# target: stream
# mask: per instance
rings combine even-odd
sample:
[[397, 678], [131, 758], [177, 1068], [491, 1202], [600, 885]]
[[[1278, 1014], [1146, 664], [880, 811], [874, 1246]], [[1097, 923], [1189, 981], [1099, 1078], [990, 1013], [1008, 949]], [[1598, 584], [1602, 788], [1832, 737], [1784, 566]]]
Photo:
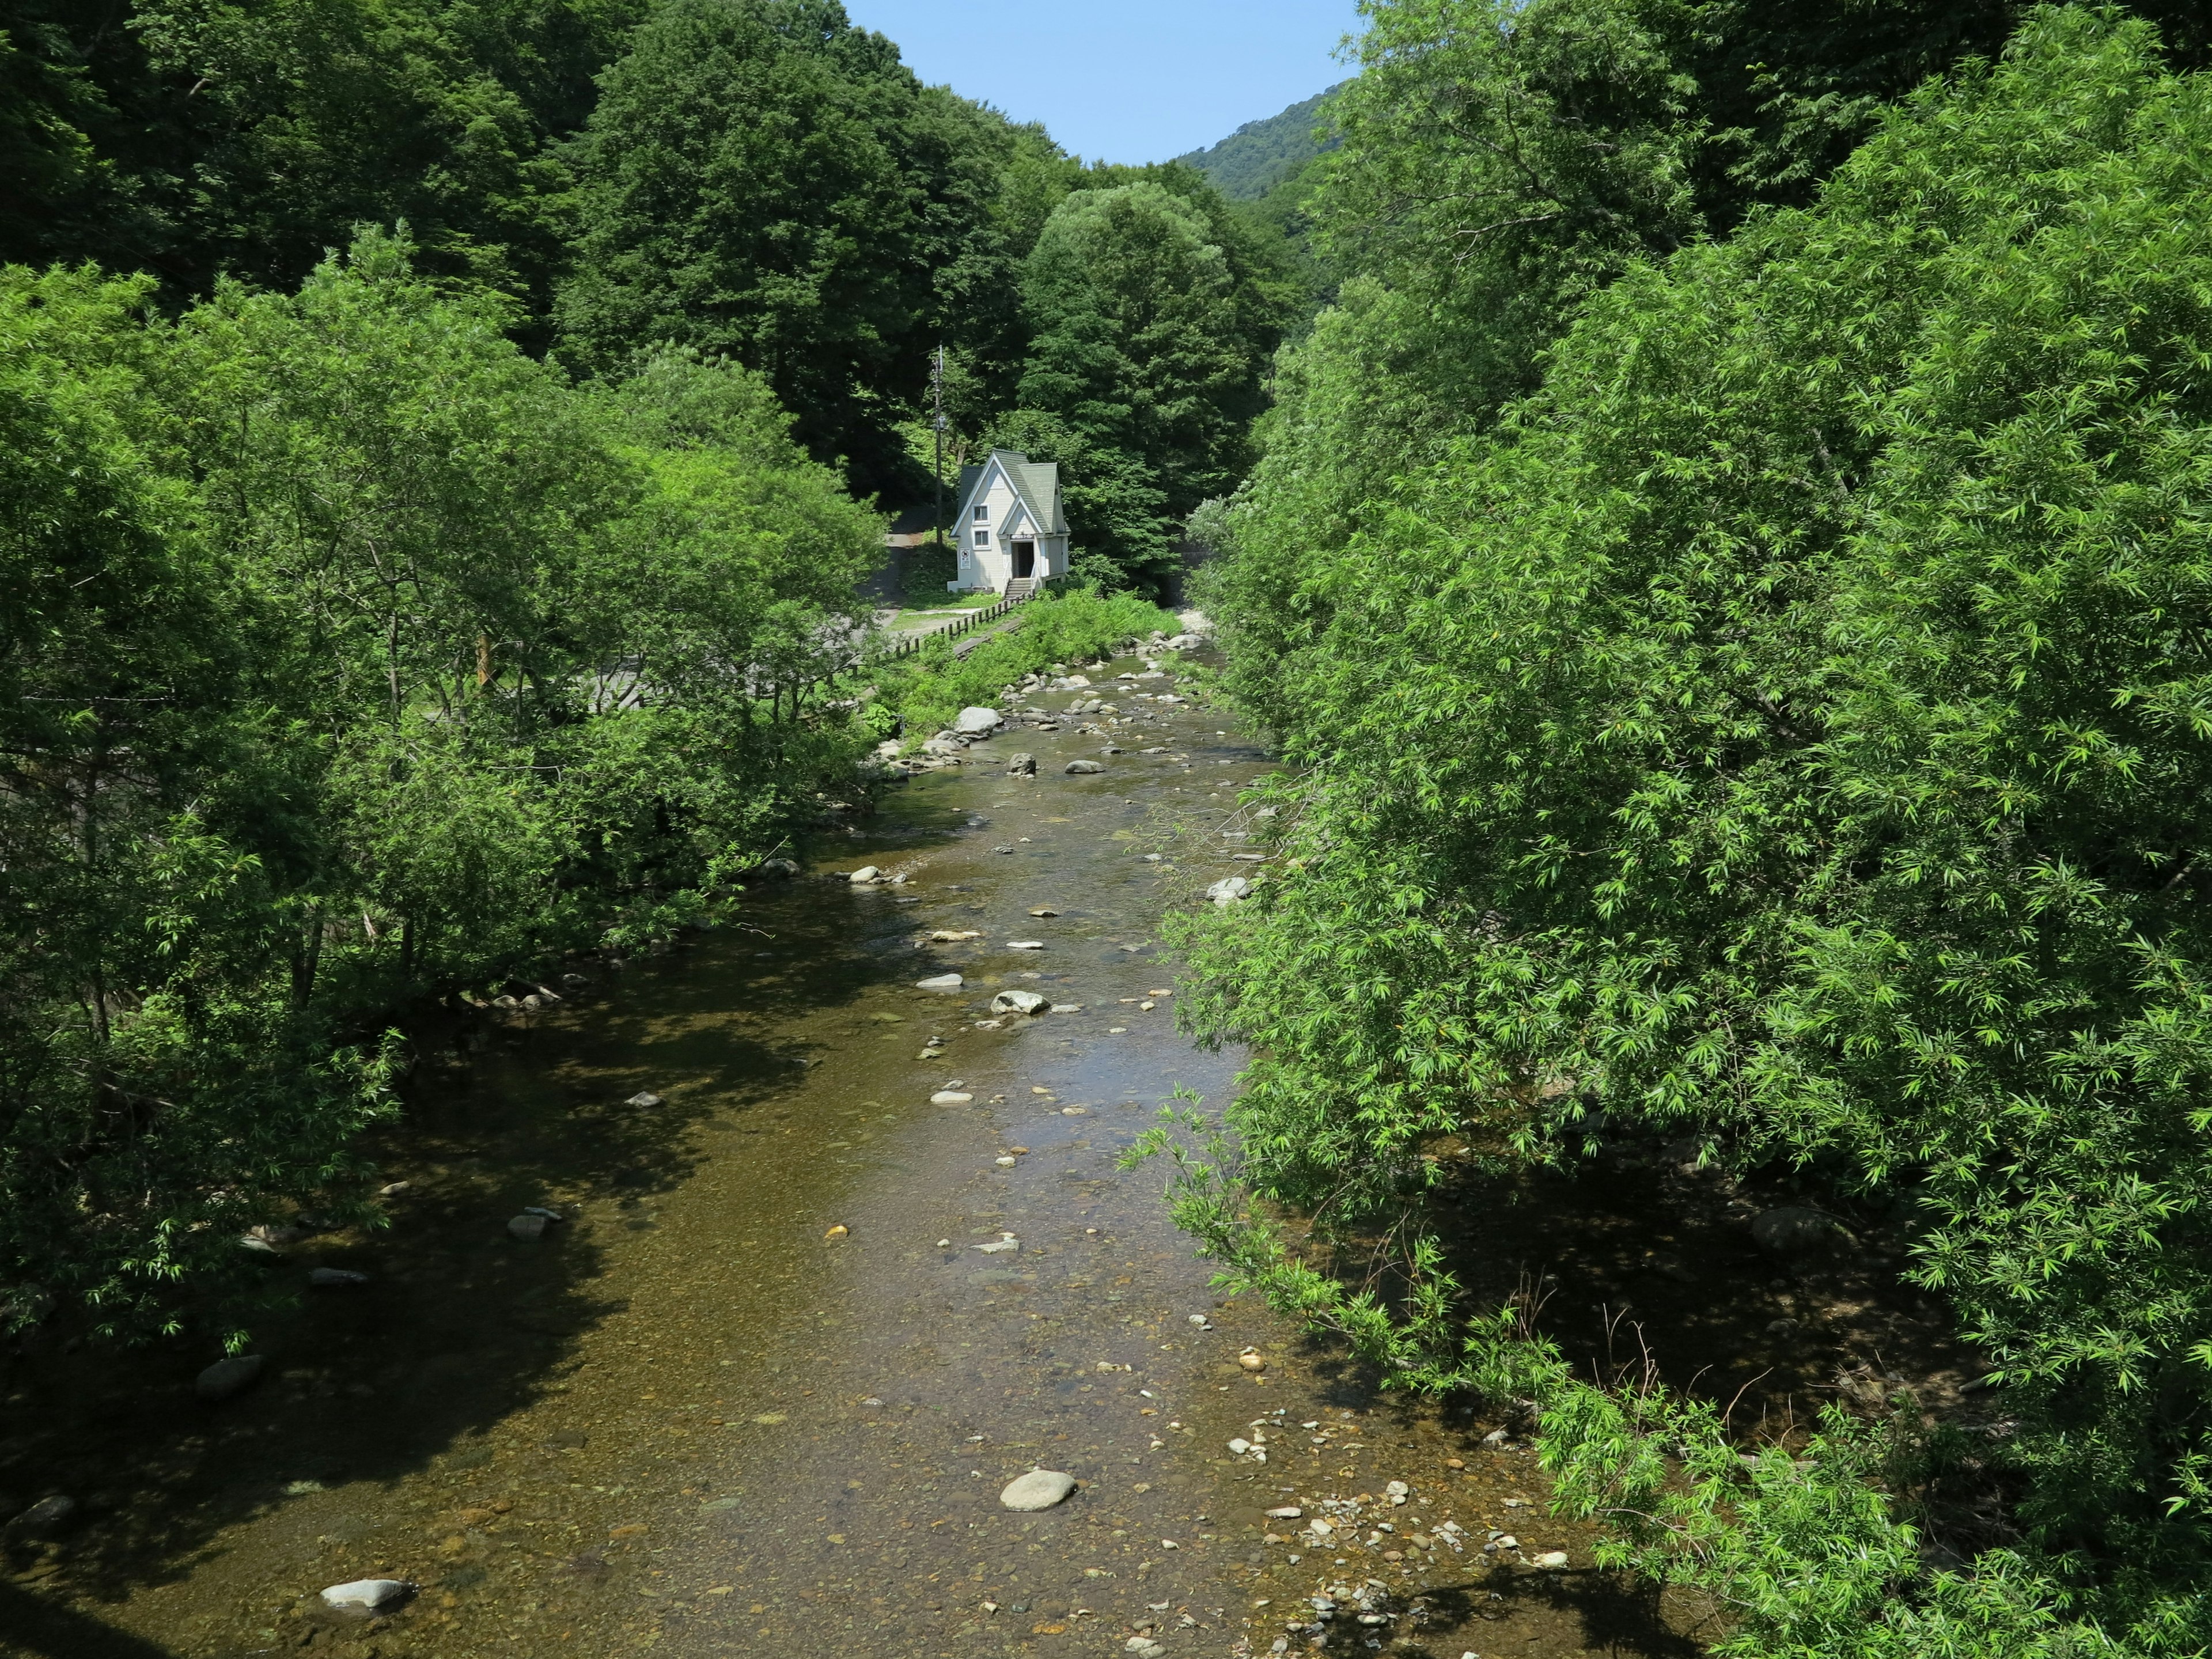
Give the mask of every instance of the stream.
[[[257, 1385], [218, 1405], [192, 1397], [204, 1346], [131, 1352], [36, 1346], [7, 1361], [0, 1443], [3, 1513], [64, 1493], [77, 1512], [51, 1540], [15, 1540], [0, 1591], [0, 1653], [72, 1659], [336, 1652], [354, 1659], [524, 1655], [1038, 1656], [1390, 1651], [1443, 1656], [1692, 1655], [1699, 1645], [1680, 1607], [1591, 1565], [1591, 1534], [1549, 1518], [1532, 1452], [1484, 1437], [1493, 1425], [1388, 1396], [1334, 1346], [1306, 1341], [1249, 1297], [1224, 1302], [1164, 1207], [1159, 1170], [1121, 1170], [1116, 1158], [1179, 1088], [1220, 1102], [1241, 1061], [1180, 1038], [1158, 918], [1235, 871], [1237, 792], [1269, 766], [1216, 707], [1106, 689], [1133, 659], [1087, 671], [1120, 710], [1103, 775], [1065, 774], [1104, 745], [1074, 725], [1004, 734], [888, 795], [873, 817], [817, 842], [805, 874], [750, 891], [740, 921], [622, 967], [585, 962], [546, 1012], [431, 1035], [404, 1124], [381, 1149], [392, 1224], [282, 1243], [272, 1283], [332, 1267], [368, 1275], [258, 1322]], [[367, 1620], [328, 1613], [321, 1587], [373, 1577], [419, 1586], [404, 1607]], [[1002, 1508], [1000, 1489], [1038, 1465], [1076, 1478], [1074, 1495], [1039, 1514]], [[1056, 1011], [991, 1021], [993, 994], [1036, 989]], [[529, 1206], [562, 1217], [530, 1240], [507, 1225]], [[854, 886], [845, 874], [869, 864], [905, 883]], [[1005, 770], [1018, 747], [1037, 756], [1035, 777]], [[917, 987], [955, 971], [959, 992]]]

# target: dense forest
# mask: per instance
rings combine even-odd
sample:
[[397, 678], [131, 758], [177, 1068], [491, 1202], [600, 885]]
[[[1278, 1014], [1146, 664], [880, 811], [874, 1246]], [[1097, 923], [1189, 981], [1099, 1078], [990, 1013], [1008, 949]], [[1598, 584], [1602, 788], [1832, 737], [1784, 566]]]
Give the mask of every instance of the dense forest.
[[1092, 650], [1173, 568], [1182, 519], [1241, 481], [1270, 355], [1306, 299], [1290, 265], [1191, 168], [1083, 166], [1045, 134], [917, 79], [831, 0], [304, 0], [287, 4], [9, 0], [0, 11], [0, 1305], [16, 1326], [64, 1312], [93, 1335], [240, 1334], [260, 1288], [235, 1240], [285, 1204], [367, 1216], [362, 1133], [404, 1097], [408, 1010], [538, 993], [568, 951], [641, 949], [726, 911], [738, 883], [833, 803], [859, 799], [878, 744], [927, 738], [954, 678], [942, 652], [891, 668], [869, 658], [885, 510], [929, 499], [928, 371], [943, 347], [953, 460], [998, 441], [1063, 463], [1086, 592], [1036, 606], [1028, 638], [1050, 655]]
[[[1189, 924], [1197, 1031], [1255, 1053], [1224, 1137], [1179, 1142], [1181, 1213], [1242, 1283], [1346, 1337], [1401, 1385], [1530, 1413], [1565, 1499], [1612, 1528], [1612, 1559], [1718, 1598], [1729, 1653], [1838, 1656], [2201, 1654], [2212, 1633], [2212, 1302], [2203, 1206], [2212, 1186], [2212, 927], [2202, 837], [2212, 746], [2209, 432], [2212, 85], [2198, 9], [1382, 0], [1330, 115], [1340, 137], [1302, 208], [1338, 281], [1334, 301], [1279, 361], [1255, 470], [1226, 512], [1215, 591], [1236, 695], [1276, 732], [1286, 765], [1266, 804], [1279, 863], [1250, 899]], [[1793, 1191], [1823, 1250], [1880, 1236], [1984, 1367], [1973, 1412], [1837, 1393], [1811, 1431], [1756, 1441], [1690, 1377], [1569, 1364], [1529, 1293], [1499, 1306], [1471, 1300], [1446, 1245], [1452, 1204], [1504, 1202], [1522, 1170], [1568, 1175], [1617, 1149], [1674, 1146], [1703, 1165]]]

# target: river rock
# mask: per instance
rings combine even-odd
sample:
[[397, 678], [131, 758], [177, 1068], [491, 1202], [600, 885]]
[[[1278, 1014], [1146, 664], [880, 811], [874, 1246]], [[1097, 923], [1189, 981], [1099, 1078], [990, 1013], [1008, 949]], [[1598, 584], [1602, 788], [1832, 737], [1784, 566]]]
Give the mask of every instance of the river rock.
[[1036, 1468], [1006, 1486], [999, 1497], [1002, 1506], [1011, 1510], [1025, 1512], [1044, 1510], [1058, 1505], [1076, 1490], [1078, 1482], [1067, 1474]]
[[639, 1109], [649, 1109], [657, 1108], [663, 1103], [660, 1097], [650, 1091], [641, 1091], [627, 1099], [623, 1103], [629, 1107]]
[[1106, 769], [1103, 763], [1087, 760], [1077, 760], [1068, 763], [1064, 769], [1066, 775], [1090, 775], [1103, 773]]
[[1014, 940], [1007, 942], [1006, 949], [1020, 951], [1042, 951], [1045, 947], [1044, 942], [1037, 940]]
[[76, 1515], [78, 1506], [75, 1499], [64, 1495], [54, 1495], [40, 1500], [16, 1516], [7, 1525], [5, 1531], [9, 1537], [23, 1539], [42, 1539], [52, 1536], [61, 1531]]
[[991, 1003], [991, 1011], [995, 1013], [1036, 1014], [1048, 1006], [1048, 999], [1036, 993], [1025, 990], [1012, 990], [999, 994]]
[[957, 991], [962, 989], [964, 982], [962, 975], [957, 973], [950, 973], [916, 982], [918, 988], [933, 991]]
[[1562, 1571], [1569, 1566], [1569, 1557], [1565, 1552], [1554, 1551], [1543, 1553], [1536, 1557], [1534, 1565], [1540, 1569], [1550, 1571]]
[[1034, 754], [1025, 751], [1016, 752], [1010, 757], [1006, 769], [1010, 775], [1035, 776], [1037, 771], [1037, 763]]
[[941, 1090], [933, 1093], [930, 1098], [930, 1103], [939, 1105], [966, 1104], [972, 1103], [974, 1097], [971, 1092], [955, 1090]]
[[1150, 1638], [1142, 1636], [1133, 1636], [1125, 1643], [1124, 1652], [1132, 1656], [1136, 1659], [1163, 1659], [1167, 1651], [1164, 1645]]
[[320, 1266], [311, 1270], [308, 1281], [313, 1287], [339, 1288], [362, 1285], [369, 1282], [369, 1275], [362, 1272]]
[[201, 1401], [219, 1403], [240, 1393], [257, 1381], [265, 1366], [264, 1355], [235, 1355], [216, 1362], [200, 1372], [195, 1381], [195, 1393]]
[[[1008, 1234], [994, 1242], [971, 1247], [981, 1253], [994, 1255], [1016, 1253], [1020, 1249], [1019, 1241], [1015, 1236]], [[1008, 1161], [1001, 1158], [1001, 1163]]]
[[998, 709], [978, 706], [971, 706], [963, 709], [957, 716], [953, 730], [957, 734], [970, 736], [988, 736], [1003, 724], [1003, 716]]
[[1763, 1249], [1778, 1255], [1796, 1255], [1820, 1249], [1855, 1248], [1858, 1241], [1842, 1223], [1832, 1217], [1808, 1206], [1784, 1206], [1761, 1212], [1750, 1224], [1753, 1240]]
[[513, 1217], [506, 1225], [510, 1236], [519, 1240], [529, 1241], [541, 1238], [551, 1224], [545, 1216], [525, 1213]]
[[878, 867], [871, 865], [853, 872], [848, 878], [853, 885], [866, 885], [877, 881], [882, 873]]
[[1252, 890], [1250, 882], [1243, 877], [1228, 877], [1216, 882], [1206, 889], [1206, 896], [1218, 907], [1224, 908], [1249, 896]]
[[411, 1582], [390, 1579], [363, 1579], [326, 1587], [319, 1597], [325, 1607], [334, 1609], [375, 1613], [397, 1607], [414, 1597], [418, 1587]]

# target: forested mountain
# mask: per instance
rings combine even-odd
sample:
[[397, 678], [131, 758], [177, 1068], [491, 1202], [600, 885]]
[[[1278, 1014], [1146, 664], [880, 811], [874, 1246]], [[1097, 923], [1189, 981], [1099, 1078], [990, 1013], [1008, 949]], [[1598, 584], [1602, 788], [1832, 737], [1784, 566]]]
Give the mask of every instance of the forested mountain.
[[1332, 88], [1266, 119], [1248, 123], [1215, 145], [1175, 158], [1205, 174], [1231, 202], [1256, 202], [1335, 144], [1334, 140], [1316, 138], [1316, 128], [1327, 125], [1324, 105], [1341, 88]]
[[[1342, 286], [1309, 336], [1283, 354], [1210, 602], [1228, 627], [1231, 684], [1281, 740], [1272, 879], [1182, 931], [1199, 976], [1186, 1018], [1255, 1054], [1223, 1139], [1178, 1166], [1182, 1216], [1243, 1283], [1350, 1340], [1403, 1388], [1473, 1393], [1532, 1417], [1568, 1503], [1615, 1530], [1611, 1561], [1705, 1589], [1728, 1613], [1723, 1652], [1781, 1656], [2199, 1654], [2212, 1635], [2212, 1282], [2204, 1273], [2212, 1058], [2207, 901], [2208, 442], [2212, 92], [2197, 8], [1657, 5], [1640, 0], [1380, 0], [1334, 115], [1344, 137], [1307, 210]], [[1893, 1248], [1909, 1285], [1941, 1299], [1998, 1404], [1942, 1407], [1899, 1377], [1762, 1439], [1668, 1364], [1573, 1366], [1547, 1329], [1543, 1288], [1487, 1306], [1462, 1291], [1452, 1210], [1512, 1205], [1534, 1171], [1653, 1166], [1663, 1149], [1794, 1201], [1819, 1251]]]

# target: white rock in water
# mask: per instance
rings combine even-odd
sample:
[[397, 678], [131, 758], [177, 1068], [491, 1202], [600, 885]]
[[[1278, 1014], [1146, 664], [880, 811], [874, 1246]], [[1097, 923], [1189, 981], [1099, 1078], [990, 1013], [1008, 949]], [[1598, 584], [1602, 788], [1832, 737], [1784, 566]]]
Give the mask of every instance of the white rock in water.
[[989, 1243], [977, 1245], [971, 1247], [981, 1253], [993, 1255], [1013, 1252], [1018, 1252], [1020, 1248], [1018, 1238], [1012, 1235], [1005, 1235], [1000, 1239]]
[[369, 1275], [361, 1272], [325, 1267], [311, 1269], [310, 1285], [318, 1287], [347, 1287], [364, 1285], [369, 1281]]
[[951, 1090], [935, 1091], [931, 1097], [930, 1103], [939, 1105], [964, 1104], [972, 1103], [973, 1096], [970, 1092]]
[[327, 1587], [320, 1592], [320, 1599], [327, 1607], [376, 1612], [401, 1604], [413, 1596], [417, 1587], [410, 1582], [389, 1579], [364, 1579]]
[[881, 873], [878, 866], [867, 866], [852, 872], [849, 878], [850, 884], [856, 885], [868, 884], [877, 880]]
[[1078, 1487], [1075, 1479], [1063, 1473], [1036, 1469], [1014, 1480], [1003, 1489], [1000, 1500], [1006, 1509], [1018, 1511], [1035, 1511], [1050, 1509], [1065, 1500]]
[[1569, 1556], [1564, 1552], [1549, 1552], [1537, 1557], [1534, 1565], [1540, 1569], [1556, 1571], [1566, 1569], [1569, 1565]]
[[1125, 1644], [1124, 1651], [1138, 1659], [1162, 1659], [1167, 1651], [1164, 1645], [1146, 1637], [1139, 1636], [1130, 1638]]
[[954, 972], [917, 981], [917, 988], [936, 991], [956, 991], [963, 988], [964, 981], [961, 975]]
[[1395, 1499], [1402, 1499], [1409, 1496], [1412, 1488], [1403, 1480], [1394, 1480], [1388, 1483], [1385, 1487], [1385, 1494]]
[[1250, 881], [1242, 877], [1229, 877], [1216, 882], [1206, 890], [1206, 896], [1218, 907], [1224, 908], [1248, 896], [1252, 889]]
[[990, 1006], [994, 1013], [1012, 1012], [1025, 1015], [1036, 1014], [1048, 1006], [1048, 999], [1036, 993], [1025, 990], [1012, 990], [998, 994]]
[[1103, 773], [1107, 769], [1103, 763], [1089, 760], [1077, 760], [1068, 763], [1064, 769], [1066, 775], [1088, 775]]
[[1228, 1449], [1234, 1454], [1241, 1456], [1252, 1449], [1252, 1443], [1242, 1437], [1233, 1437], [1227, 1442]]
[[995, 731], [1003, 722], [1003, 717], [997, 709], [973, 705], [961, 710], [953, 731], [963, 735], [982, 735]]
[[1045, 948], [1044, 941], [1029, 940], [1007, 941], [1007, 948], [1012, 950], [1028, 951], [1040, 951]]
[[264, 1355], [238, 1355], [219, 1360], [199, 1373], [195, 1382], [195, 1394], [203, 1401], [213, 1402], [228, 1400], [253, 1384], [266, 1364]]
[[641, 1091], [623, 1103], [628, 1107], [641, 1109], [648, 1109], [656, 1108], [662, 1104], [662, 1097], [650, 1091]]
[[525, 1213], [515, 1216], [507, 1224], [507, 1230], [510, 1235], [519, 1240], [535, 1240], [542, 1237], [550, 1224], [544, 1216]]
[[1302, 1508], [1296, 1506], [1284, 1506], [1266, 1511], [1266, 1518], [1275, 1519], [1293, 1520], [1302, 1518], [1303, 1515]]

